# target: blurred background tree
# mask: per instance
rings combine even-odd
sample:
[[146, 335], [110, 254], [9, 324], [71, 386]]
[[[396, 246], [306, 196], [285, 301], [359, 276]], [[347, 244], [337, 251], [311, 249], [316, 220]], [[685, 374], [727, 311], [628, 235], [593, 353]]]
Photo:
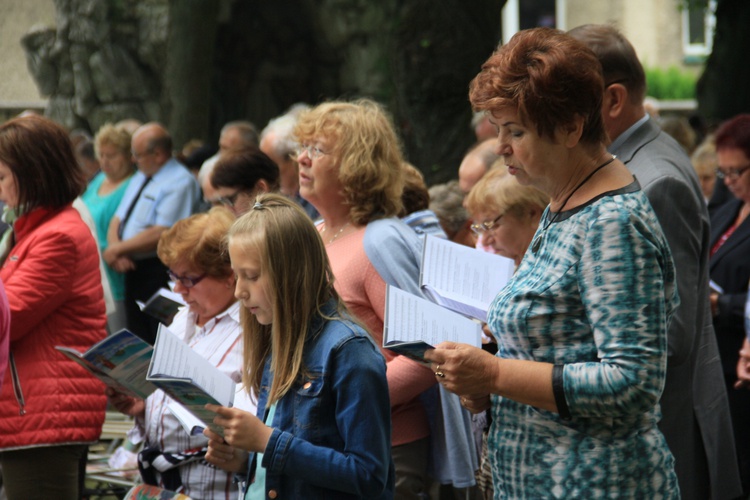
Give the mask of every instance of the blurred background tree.
[[127, 118], [162, 121], [171, 131], [177, 147], [194, 138], [216, 143], [221, 126], [231, 120], [248, 119], [260, 127], [295, 103], [315, 104], [325, 100], [366, 96], [382, 102], [392, 112], [409, 160], [423, 171], [429, 184], [453, 178], [464, 153], [474, 140], [467, 91], [469, 83], [500, 40], [500, 13], [505, 0], [380, 0], [280, 0], [273, 2], [254, 0], [55, 0], [57, 27], [29, 33], [23, 39], [29, 68], [48, 104], [46, 114], [70, 127], [96, 131], [103, 123]]

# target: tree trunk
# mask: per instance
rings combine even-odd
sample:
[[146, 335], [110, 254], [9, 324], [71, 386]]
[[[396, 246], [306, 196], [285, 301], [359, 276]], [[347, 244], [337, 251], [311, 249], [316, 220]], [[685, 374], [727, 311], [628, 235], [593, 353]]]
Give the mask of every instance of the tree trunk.
[[216, 0], [170, 0], [169, 29], [166, 58], [167, 64], [163, 76], [164, 91], [163, 112], [176, 148], [193, 138], [207, 137], [211, 98], [211, 68], [213, 67], [219, 4]]
[[391, 58], [396, 97], [393, 107], [404, 139], [407, 159], [422, 171], [428, 184], [443, 182], [456, 177], [461, 160], [467, 150], [476, 139], [470, 125], [472, 113], [468, 97], [469, 83], [480, 70], [482, 64], [497, 46], [500, 39], [500, 16], [504, 1], [476, 0], [469, 2], [458, 0], [413, 0], [405, 3], [391, 43]]
[[718, 0], [716, 12], [716, 28], [712, 52], [708, 59], [704, 72], [697, 84], [698, 111], [709, 127], [716, 125], [722, 121], [744, 112], [750, 112], [750, 88], [747, 84], [750, 80], [750, 67], [745, 59], [750, 48], [750, 32], [747, 28], [750, 24], [750, 3], [746, 0]]
[[403, 140], [407, 159], [424, 172], [427, 183], [440, 182], [455, 177], [462, 156], [475, 139], [470, 126], [471, 111], [468, 99], [468, 85], [500, 40], [500, 11], [505, 2], [494, 0], [417, 0], [366, 2], [359, 0], [284, 0], [276, 2], [246, 0], [233, 3], [231, 19], [219, 28], [212, 128], [214, 135], [224, 122], [243, 116], [261, 127], [296, 102], [315, 104], [327, 99], [347, 99], [359, 96], [369, 97], [387, 105]]

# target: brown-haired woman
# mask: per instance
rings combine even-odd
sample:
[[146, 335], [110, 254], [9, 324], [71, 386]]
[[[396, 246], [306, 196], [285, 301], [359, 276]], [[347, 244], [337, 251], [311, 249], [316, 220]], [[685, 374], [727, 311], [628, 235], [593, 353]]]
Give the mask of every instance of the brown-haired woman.
[[223, 205], [233, 212], [236, 218], [247, 211], [258, 194], [277, 191], [279, 184], [279, 168], [274, 161], [259, 149], [254, 147], [250, 147], [225, 153], [218, 161], [211, 174], [210, 181], [216, 196], [209, 201], [214, 206]]
[[673, 457], [658, 427], [658, 402], [666, 377], [667, 325], [678, 303], [675, 276], [670, 250], [649, 202], [625, 166], [607, 153], [600, 109], [604, 88], [599, 61], [587, 47], [560, 31], [541, 28], [519, 32], [487, 60], [469, 88], [472, 106], [487, 113], [498, 131], [497, 150], [519, 183], [537, 188], [551, 197], [531, 244], [512, 279], [493, 302], [487, 321], [498, 343], [497, 357], [465, 344], [444, 343], [428, 353], [438, 381], [461, 396], [464, 405], [477, 412], [492, 407], [493, 419], [488, 442], [496, 497], [521, 498], [657, 498], [680, 498]]
[[743, 492], [750, 492], [750, 433], [746, 422], [750, 415], [750, 393], [747, 389], [750, 385], [750, 345], [745, 328], [745, 320], [750, 268], [747, 255], [750, 251], [750, 165], [750, 114], [740, 114], [723, 123], [715, 134], [716, 154], [718, 162], [717, 176], [733, 197], [715, 210], [711, 217], [710, 261], [710, 277], [721, 289], [721, 293], [712, 290], [710, 297], [715, 331], [728, 395], [743, 488]]
[[5, 489], [9, 499], [36, 498], [78, 499], [83, 481], [81, 464], [85, 461], [89, 444], [95, 442], [100, 435], [106, 401], [101, 383], [82, 368], [55, 350], [55, 346], [61, 345], [84, 351], [105, 336], [105, 312], [97, 247], [91, 232], [71, 204], [85, 187], [85, 177], [76, 160], [66, 130], [49, 120], [36, 115], [12, 120], [0, 126], [0, 198], [6, 205], [4, 220], [12, 225], [12, 231], [5, 234], [0, 245], [3, 263], [0, 275], [5, 285], [11, 311], [10, 373], [0, 395], [0, 461]]

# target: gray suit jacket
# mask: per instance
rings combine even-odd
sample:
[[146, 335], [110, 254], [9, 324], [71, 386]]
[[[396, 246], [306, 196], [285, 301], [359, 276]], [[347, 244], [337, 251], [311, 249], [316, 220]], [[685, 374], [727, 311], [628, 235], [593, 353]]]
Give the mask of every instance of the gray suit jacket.
[[709, 218], [696, 175], [684, 150], [653, 121], [648, 119], [617, 151], [613, 151], [637, 178], [653, 207], [670, 246], [676, 269], [679, 295], [681, 303], [668, 329], [668, 359], [667, 378], [661, 400], [662, 419], [659, 425], [676, 460], [675, 466], [683, 499], [704, 500], [710, 496], [714, 500], [735, 498], [741, 494], [740, 484], [727, 397], [712, 322], [708, 297]]

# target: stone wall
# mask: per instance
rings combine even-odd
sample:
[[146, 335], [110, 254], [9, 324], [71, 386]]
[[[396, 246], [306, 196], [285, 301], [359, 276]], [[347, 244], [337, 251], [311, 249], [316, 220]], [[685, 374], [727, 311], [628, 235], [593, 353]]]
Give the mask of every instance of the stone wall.
[[157, 120], [161, 118], [161, 101], [160, 72], [165, 63], [164, 50], [166, 42], [169, 6], [167, 0], [120, 1], [80, 0], [54, 0], [57, 22], [55, 27], [35, 27], [25, 34], [21, 41], [25, 50], [29, 70], [43, 96], [49, 98], [45, 114], [70, 128], [82, 128], [96, 131], [104, 122], [130, 118], [142, 120]]
[[0, 122], [4, 121], [19, 112], [29, 108], [42, 111], [46, 103], [40, 94], [32, 78], [27, 70], [24, 51], [19, 41], [24, 33], [36, 24], [52, 25], [55, 21], [55, 12], [53, 0], [3, 0], [0, 10], [0, 51], [2, 55], [0, 61]]

